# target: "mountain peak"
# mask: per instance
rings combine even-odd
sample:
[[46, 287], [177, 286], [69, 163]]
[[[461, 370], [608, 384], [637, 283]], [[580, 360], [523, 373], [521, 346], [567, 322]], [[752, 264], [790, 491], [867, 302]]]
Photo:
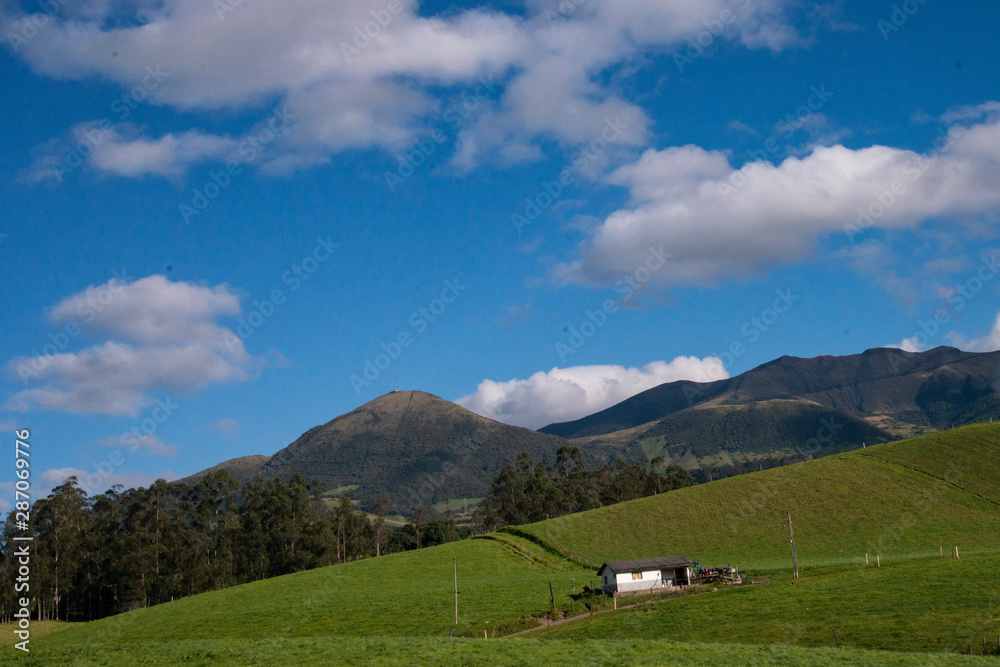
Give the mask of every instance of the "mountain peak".
[[[298, 471], [308, 480], [320, 480], [328, 489], [357, 485], [356, 496], [369, 508], [380, 497], [389, 497], [396, 509], [405, 510], [417, 503], [433, 503], [452, 497], [482, 497], [488, 492], [491, 481], [504, 465], [514, 462], [521, 452], [527, 452], [536, 460], [554, 464], [556, 452], [565, 441], [557, 437], [491, 420], [432, 394], [414, 389], [384, 394], [329, 422], [311, 429], [275, 455], [261, 469], [260, 476], [288, 478]], [[582, 448], [582, 458], [588, 466], [600, 465], [623, 455], [622, 446], [594, 446]], [[643, 459], [640, 449], [624, 458]]]

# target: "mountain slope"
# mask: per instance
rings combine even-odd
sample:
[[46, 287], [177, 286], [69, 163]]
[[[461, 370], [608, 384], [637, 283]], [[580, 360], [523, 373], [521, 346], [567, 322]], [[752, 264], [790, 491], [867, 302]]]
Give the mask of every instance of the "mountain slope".
[[249, 455], [228, 460], [210, 468], [176, 481], [180, 483], [194, 484], [207, 475], [220, 470], [225, 470], [242, 484], [258, 475], [261, 467], [267, 463], [271, 457], [266, 455]]
[[[556, 451], [566, 442], [561, 438], [495, 422], [428, 393], [416, 391], [398, 391], [384, 395], [324, 425], [313, 428], [271, 458], [259, 471], [260, 476], [287, 479], [299, 472], [309, 481], [317, 479], [327, 487], [358, 485], [357, 495], [366, 507], [371, 507], [378, 497], [388, 497], [396, 509], [405, 510], [417, 502], [432, 503], [452, 497], [484, 497], [494, 477], [505, 464], [513, 463], [521, 452], [527, 452], [536, 460], [554, 463]], [[646, 459], [637, 446], [625, 451], [618, 445], [594, 445], [583, 447], [582, 458], [588, 466], [600, 465], [618, 457], [634, 460]]]
[[673, 463], [692, 469], [710, 465], [723, 465], [789, 456], [816, 457], [857, 448], [863, 444], [874, 445], [891, 439], [886, 433], [855, 414], [805, 401], [773, 400], [740, 405], [721, 405], [680, 411], [654, 423], [634, 436], [649, 458], [662, 457], [667, 464]]
[[548, 425], [539, 431], [569, 438], [579, 438], [606, 434], [643, 425], [694, 407], [742, 404], [779, 399], [804, 400], [826, 407], [867, 416], [885, 416], [912, 428], [940, 429], [1000, 415], [997, 393], [1000, 388], [1000, 352], [968, 353], [949, 347], [940, 347], [921, 353], [911, 353], [896, 349], [878, 348], [860, 354], [839, 357], [823, 356], [807, 359], [785, 356], [730, 379], [709, 383], [673, 382], [650, 389], [602, 411], [575, 421]]

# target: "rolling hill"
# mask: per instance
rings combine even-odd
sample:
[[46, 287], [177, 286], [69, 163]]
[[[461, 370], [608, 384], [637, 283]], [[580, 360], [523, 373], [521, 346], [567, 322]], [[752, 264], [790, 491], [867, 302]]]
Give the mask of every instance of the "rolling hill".
[[[505, 464], [513, 463], [521, 452], [527, 452], [536, 460], [553, 463], [557, 449], [566, 442], [558, 437], [500, 423], [477, 415], [459, 406], [427, 393], [418, 391], [397, 391], [379, 397], [348, 413], [310, 430], [266, 461], [252, 474], [266, 478], [279, 477], [286, 480], [298, 472], [308, 481], [319, 480], [327, 489], [357, 487], [350, 492], [369, 510], [379, 497], [389, 498], [395, 511], [405, 511], [417, 503], [433, 504], [449, 498], [477, 498], [485, 496], [494, 477]], [[616, 444], [594, 444], [582, 447], [582, 459], [589, 466], [599, 466], [616, 458], [646, 460], [638, 445], [627, 449]]]
[[[327, 567], [204, 594], [90, 623], [69, 625], [37, 639], [33, 659], [99, 664], [210, 662], [256, 664], [282, 659], [318, 665], [345, 656], [363, 664], [462, 663], [468, 664], [579, 663], [582, 655], [615, 656], [616, 664], [661, 664], [669, 656], [680, 664], [911, 664], [966, 664], [941, 654], [901, 655], [886, 651], [952, 651], [976, 638], [1000, 634], [1000, 597], [988, 583], [1000, 560], [1000, 424], [979, 424], [693, 487], [442, 546]], [[568, 595], [595, 576], [593, 566], [604, 560], [683, 553], [705, 564], [735, 564], [765, 580], [759, 585], [675, 599], [642, 609], [593, 616], [594, 633], [566, 623], [566, 641], [519, 639], [484, 643], [483, 634], [501, 636], [534, 623], [525, 617], [548, 609], [550, 582], [558, 609], [581, 611]], [[791, 589], [785, 510], [793, 513], [802, 579]], [[453, 618], [452, 559], [457, 559], [460, 600], [458, 634], [481, 639], [448, 640]], [[809, 651], [778, 644], [812, 647], [832, 645], [830, 630], [847, 624], [846, 649]], [[962, 545], [963, 560], [938, 559], [938, 546]], [[864, 568], [864, 552], [881, 555], [882, 568]], [[674, 643], [695, 640], [776, 646]], [[634, 633], [627, 641], [607, 638], [624, 631]], [[878, 647], [881, 652], [854, 651], [859, 647]], [[998, 664], [992, 659], [976, 658], [978, 664]]]

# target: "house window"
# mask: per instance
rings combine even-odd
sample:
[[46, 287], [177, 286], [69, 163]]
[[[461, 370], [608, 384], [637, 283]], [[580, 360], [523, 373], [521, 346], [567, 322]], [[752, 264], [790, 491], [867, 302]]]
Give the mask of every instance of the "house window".
[[642, 572], [632, 572], [632, 580], [639, 580], [643, 579]]

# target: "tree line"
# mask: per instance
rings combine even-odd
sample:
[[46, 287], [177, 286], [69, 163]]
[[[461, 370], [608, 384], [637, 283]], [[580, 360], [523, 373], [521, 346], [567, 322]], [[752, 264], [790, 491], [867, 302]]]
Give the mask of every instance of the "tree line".
[[[33, 618], [71, 621], [92, 620], [202, 592], [337, 563], [440, 544], [483, 532], [617, 503], [694, 484], [694, 479], [684, 469], [655, 460], [649, 465], [618, 461], [597, 469], [584, 468], [577, 448], [564, 444], [553, 466], [536, 463], [526, 452], [494, 478], [490, 492], [473, 514], [473, 525], [459, 525], [449, 510], [437, 518], [429, 508], [414, 506], [405, 526], [387, 524], [388, 499], [376, 502], [373, 513], [360, 512], [348, 497], [325, 498], [322, 486], [297, 474], [288, 481], [253, 479], [241, 484], [225, 470], [214, 472], [191, 484], [156, 481], [148, 487], [124, 490], [119, 486], [90, 498], [72, 476], [30, 508], [30, 532], [33, 536], [29, 593]], [[14, 537], [21, 535], [12, 510], [0, 526], [0, 579], [13, 583], [18, 569]], [[16, 608], [14, 586], [0, 587], [0, 622], [8, 621]]]
[[484, 530], [492, 531], [508, 525], [525, 524], [639, 498], [693, 485], [697, 482], [686, 470], [676, 465], [664, 465], [663, 459], [658, 457], [647, 464], [617, 460], [613, 463], [596, 469], [586, 469], [581, 462], [579, 449], [566, 443], [558, 450], [555, 464], [550, 466], [535, 461], [526, 453], [521, 454], [514, 465], [506, 465], [494, 479], [489, 494], [479, 505], [473, 515]]
[[[120, 486], [89, 498], [73, 476], [31, 507], [30, 526], [33, 539], [29, 596], [33, 598], [32, 615], [40, 619], [91, 620], [197, 593], [322, 566], [440, 543], [467, 536], [470, 528], [456, 525], [450, 514], [433, 522], [424, 508], [414, 508], [409, 524], [397, 529], [386, 525], [387, 501], [377, 502], [374, 514], [358, 512], [349, 498], [324, 499], [321, 485], [308, 483], [298, 474], [289, 481], [253, 479], [242, 485], [225, 471], [217, 471], [191, 485], [156, 481], [147, 488], [122, 490]], [[0, 529], [0, 580], [14, 582], [18, 567], [13, 536], [26, 534], [16, 528], [14, 511], [8, 514]], [[8, 621], [16, 606], [13, 585], [0, 589], [0, 620]]]

